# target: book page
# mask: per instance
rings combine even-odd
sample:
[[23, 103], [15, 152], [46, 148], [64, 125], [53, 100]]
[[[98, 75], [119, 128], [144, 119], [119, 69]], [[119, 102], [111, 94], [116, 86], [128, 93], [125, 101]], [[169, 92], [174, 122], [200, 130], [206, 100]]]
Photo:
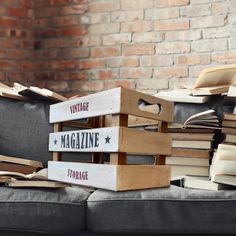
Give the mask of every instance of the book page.
[[193, 89], [204, 87], [218, 86], [221, 85], [231, 85], [235, 83], [236, 83], [236, 64], [231, 64], [233, 65], [227, 65], [219, 66], [211, 68], [206, 69], [201, 72], [198, 78], [193, 86]]
[[202, 112], [196, 114], [190, 117], [184, 122], [184, 126], [185, 126], [191, 121], [196, 120], [196, 121], [200, 120], [204, 118], [210, 117], [213, 118], [211, 117], [218, 118], [215, 115], [215, 111], [212, 109]]

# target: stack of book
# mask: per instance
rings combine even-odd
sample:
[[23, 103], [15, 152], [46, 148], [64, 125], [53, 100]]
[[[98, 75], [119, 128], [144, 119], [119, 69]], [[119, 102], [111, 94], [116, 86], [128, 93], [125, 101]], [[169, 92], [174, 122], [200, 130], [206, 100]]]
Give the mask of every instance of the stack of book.
[[[168, 126], [168, 132], [172, 137], [172, 155], [166, 157], [166, 164], [171, 165], [171, 172], [172, 180], [185, 175], [202, 176], [209, 177], [209, 169], [211, 158], [211, 154], [214, 148], [215, 134], [220, 128], [220, 123], [217, 115], [215, 109], [209, 109], [209, 103], [216, 97], [202, 96], [195, 96], [189, 95], [189, 91], [181, 89], [183, 90], [176, 90], [169, 92], [162, 92], [156, 95], [157, 97], [166, 99], [167, 100], [171, 100], [175, 102], [174, 122]], [[181, 99], [181, 92], [183, 96]]]
[[38, 161], [26, 159], [8, 156], [2, 155], [0, 155], [0, 171], [5, 171], [16, 172], [24, 174], [30, 174], [39, 170], [43, 168], [43, 163]]
[[47, 169], [43, 167], [43, 166], [42, 162], [21, 158], [12, 157], [8, 156], [0, 155], [0, 183], [1, 183], [9, 187], [42, 187], [53, 188], [64, 187], [69, 186], [55, 181], [49, 181], [47, 175]]
[[[224, 142], [225, 143], [236, 145], [236, 115], [234, 110], [230, 113], [224, 113], [224, 115], [222, 123], [222, 133], [225, 135]], [[235, 107], [236, 105], [236, 85], [232, 85], [231, 87], [230, 85], [228, 92], [226, 97], [225, 95], [225, 103], [230, 104]]]
[[224, 65], [206, 69], [201, 72], [198, 78], [192, 86], [185, 86], [185, 88], [165, 92], [161, 92], [155, 95], [160, 98], [175, 102], [174, 121], [168, 128], [168, 133], [170, 133], [173, 139], [171, 156], [166, 158], [166, 164], [171, 165], [172, 179], [176, 179], [180, 176], [189, 175], [205, 177], [209, 177], [209, 168], [214, 150], [221, 141], [221, 123], [224, 111], [223, 98], [221, 95], [227, 93], [231, 85], [236, 82], [236, 64], [231, 65]]
[[213, 159], [213, 161], [210, 176], [211, 174], [211, 179], [213, 182], [230, 185], [235, 186], [236, 186], [236, 157], [235, 155], [236, 151], [236, 147], [235, 145], [223, 144], [219, 144], [216, 154]]

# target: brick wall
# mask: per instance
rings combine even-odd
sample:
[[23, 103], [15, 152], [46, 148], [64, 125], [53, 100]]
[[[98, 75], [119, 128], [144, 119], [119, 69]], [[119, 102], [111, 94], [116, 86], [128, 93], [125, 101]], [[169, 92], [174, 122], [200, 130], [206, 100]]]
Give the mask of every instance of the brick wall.
[[17, 82], [22, 82], [26, 84], [34, 80], [34, 66], [32, 61], [33, 45], [33, 0], [0, 0], [0, 82], [10, 83], [14, 81]]
[[[11, 50], [5, 50], [5, 46], [1, 46], [0, 57], [2, 62], [0, 66], [0, 80], [16, 80], [11, 76], [11, 67], [17, 67], [19, 80], [27, 81], [33, 79], [37, 85], [47, 87], [69, 95], [89, 93], [121, 85], [149, 93], [153, 93], [163, 89], [173, 88], [181, 84], [192, 83], [204, 68], [218, 64], [236, 63], [236, 0], [34, 0], [34, 26], [24, 25], [23, 30], [10, 32], [15, 24], [4, 20], [3, 16], [7, 15], [6, 19], [15, 20], [19, 25], [18, 30], [22, 28], [21, 20], [32, 24], [32, 10], [31, 1], [15, 0], [0, 0], [3, 6], [0, 10], [0, 25], [4, 24], [4, 31], [1, 35], [0, 40], [7, 42], [5, 38], [26, 44], [21, 50], [24, 55], [24, 60], [18, 62], [19, 56], [9, 58], [5, 53], [14, 51], [17, 46], [11, 46]], [[10, 2], [18, 3], [16, 9], [21, 8], [20, 4], [25, 4], [25, 11], [18, 10], [17, 17], [9, 7], [3, 5]], [[34, 49], [30, 51], [32, 35], [32, 29], [34, 33]], [[31, 54], [33, 60], [28, 60]]]

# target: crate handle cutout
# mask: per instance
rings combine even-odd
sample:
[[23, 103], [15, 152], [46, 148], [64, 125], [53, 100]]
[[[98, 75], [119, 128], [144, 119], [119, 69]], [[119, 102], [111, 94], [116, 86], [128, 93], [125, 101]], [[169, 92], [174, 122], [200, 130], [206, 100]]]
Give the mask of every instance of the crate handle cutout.
[[143, 99], [139, 99], [138, 102], [138, 106], [141, 111], [144, 111], [152, 113], [158, 115], [162, 112], [163, 108], [162, 108], [161, 104], [152, 104], [147, 102]]
[[[168, 122], [172, 122], [173, 120], [173, 115], [174, 105], [172, 102], [139, 92], [127, 89], [122, 88], [122, 100], [121, 113], [131, 115], [147, 118], [162, 121]], [[152, 109], [153, 107], [157, 110], [156, 111]], [[148, 107], [149, 105], [150, 109], [148, 110], [147, 106]]]

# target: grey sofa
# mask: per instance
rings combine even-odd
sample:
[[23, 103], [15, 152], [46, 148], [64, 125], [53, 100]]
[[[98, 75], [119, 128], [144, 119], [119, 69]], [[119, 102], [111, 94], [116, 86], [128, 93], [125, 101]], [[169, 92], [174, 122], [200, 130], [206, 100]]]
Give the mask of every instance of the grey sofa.
[[[0, 186], [0, 235], [14, 235], [18, 236], [29, 235], [70, 235], [74, 236], [111, 235], [143, 235], [200, 234], [235, 234], [236, 230], [235, 218], [236, 212], [236, 191], [221, 191], [217, 192], [186, 189], [176, 186], [165, 188], [120, 192], [114, 192], [103, 190], [98, 190], [90, 192], [78, 187], [69, 187], [61, 189], [41, 189], [27, 188], [13, 189]], [[48, 160], [52, 160], [52, 154], [47, 151], [48, 145], [48, 135], [52, 130], [52, 126], [48, 124], [48, 117], [49, 103], [37, 101], [33, 102], [23, 102], [4, 98], [0, 98], [0, 154], [21, 157], [43, 161], [46, 165]], [[87, 159], [91, 157], [84, 154], [75, 156], [67, 154], [62, 157], [66, 160], [77, 158]]]

